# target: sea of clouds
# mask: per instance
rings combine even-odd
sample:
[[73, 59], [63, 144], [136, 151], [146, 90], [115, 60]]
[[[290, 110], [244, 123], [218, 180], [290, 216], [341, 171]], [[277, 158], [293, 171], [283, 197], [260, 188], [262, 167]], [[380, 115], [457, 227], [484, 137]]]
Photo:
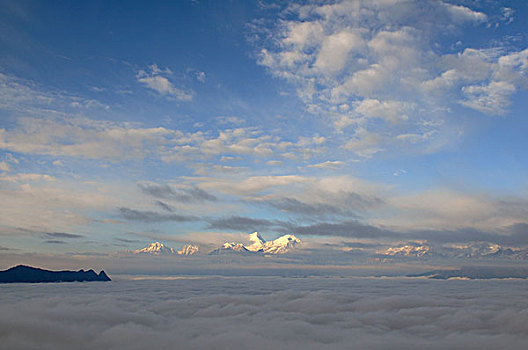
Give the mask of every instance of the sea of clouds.
[[0, 285], [0, 343], [3, 349], [386, 349], [481, 349], [486, 348], [525, 349], [528, 342], [528, 282], [524, 280], [451, 280], [445, 281], [404, 278], [348, 278], [224, 277], [201, 276], [166, 279], [120, 279], [107, 283], [21, 284]]

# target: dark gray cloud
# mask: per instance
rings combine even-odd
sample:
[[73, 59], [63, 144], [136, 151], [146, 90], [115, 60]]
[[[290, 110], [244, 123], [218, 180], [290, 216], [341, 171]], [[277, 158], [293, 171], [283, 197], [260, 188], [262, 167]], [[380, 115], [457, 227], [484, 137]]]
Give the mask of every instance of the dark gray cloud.
[[3, 348], [14, 350], [55, 349], [226, 349], [304, 349], [394, 349], [525, 349], [528, 342], [528, 315], [524, 310], [526, 295], [526, 281], [512, 280], [490, 281], [441, 281], [418, 279], [297, 278], [254, 278], [250, 277], [212, 278], [181, 278], [174, 280], [157, 280], [129, 281], [116, 279], [108, 284], [61, 284], [1, 286], [0, 339]]
[[255, 231], [274, 230], [283, 233], [289, 233], [305, 235], [338, 236], [360, 238], [378, 238], [399, 236], [399, 234], [369, 225], [360, 223], [359, 221], [353, 220], [338, 222], [321, 222], [310, 225], [297, 225], [296, 223], [277, 220], [257, 219], [248, 217], [234, 216], [221, 218], [209, 219], [208, 229], [232, 230], [246, 232]]
[[315, 217], [319, 218], [337, 216], [345, 216], [348, 218], [359, 218], [358, 212], [362, 212], [369, 209], [383, 205], [384, 201], [380, 198], [361, 195], [353, 192], [343, 192], [334, 196], [332, 204], [326, 203], [306, 203], [294, 198], [287, 197], [278, 199], [271, 200], [266, 203], [273, 207], [282, 211], [309, 217]]
[[294, 214], [297, 214], [310, 217], [318, 217], [318, 218], [331, 216], [346, 215], [350, 217], [358, 217], [357, 214], [349, 210], [344, 210], [342, 206], [337, 206], [326, 204], [319, 203], [315, 204], [308, 204], [297, 200], [293, 198], [282, 198], [282, 199], [269, 202], [271, 206], [282, 211]]
[[319, 222], [309, 225], [296, 225], [292, 223], [280, 222], [272, 222], [279, 231], [284, 233], [288, 232], [301, 235], [338, 236], [354, 238], [370, 238], [388, 241], [393, 240], [425, 240], [429, 242], [441, 244], [444, 243], [467, 243], [481, 241], [489, 242], [509, 246], [528, 246], [528, 224], [524, 223], [520, 223], [504, 228], [502, 232], [489, 232], [473, 228], [462, 228], [455, 230], [417, 230], [404, 232], [392, 230], [382, 227], [378, 227], [366, 224], [356, 220], [348, 220], [339, 222]]
[[0, 246], [0, 251], [4, 251], [11, 250], [11, 249], [6, 247]]
[[397, 234], [388, 230], [365, 224], [355, 220], [346, 220], [348, 221], [336, 222], [324, 222], [316, 223], [312, 225], [300, 226], [289, 223], [281, 225], [284, 232], [291, 232], [296, 234], [305, 235], [339, 236], [345, 237], [364, 238], [375, 238], [392, 237], [397, 236]]
[[528, 224], [524, 223], [517, 223], [517, 224], [507, 227], [501, 233], [489, 232], [472, 228], [463, 228], [456, 230], [438, 230], [418, 231], [406, 233], [405, 236], [410, 239], [415, 239], [426, 240], [430, 242], [443, 243], [466, 243], [478, 241], [483, 241], [495, 243], [503, 245], [524, 246], [528, 245]]
[[157, 205], [164, 210], [169, 212], [173, 212], [174, 211], [172, 207], [169, 205], [161, 201], [157, 200], [155, 202], [156, 206]]
[[496, 201], [495, 206], [498, 212], [498, 216], [502, 215], [512, 217], [528, 217], [528, 200], [519, 198], [504, 198]]
[[120, 238], [116, 238], [116, 240], [121, 242], [128, 243], [138, 243], [143, 241], [140, 240], [135, 240]]
[[197, 187], [180, 189], [176, 190], [172, 187], [168, 185], [146, 184], [140, 184], [138, 185], [142, 192], [157, 198], [168, 199], [174, 200], [185, 203], [194, 202], [216, 201], [217, 197]]
[[65, 241], [57, 240], [45, 240], [44, 243], [51, 244], [66, 244], [66, 242]]
[[231, 230], [238, 231], [246, 232], [261, 231], [269, 229], [277, 226], [279, 222], [263, 219], [257, 219], [246, 217], [236, 216], [227, 217], [214, 219], [210, 219], [207, 229]]
[[85, 237], [82, 235], [69, 233], [61, 232], [46, 232], [44, 234], [46, 237], [57, 238], [76, 239]]
[[151, 211], [144, 211], [136, 210], [124, 207], [120, 207], [119, 210], [121, 217], [127, 220], [145, 222], [149, 223], [173, 221], [178, 222], [184, 222], [195, 221], [198, 219], [196, 217], [192, 216], [181, 215], [172, 213], [173, 214], [164, 214]]
[[380, 244], [375, 243], [371, 243], [353, 242], [342, 242], [341, 244], [346, 247], [352, 248], [365, 249], [375, 249], [380, 248]]

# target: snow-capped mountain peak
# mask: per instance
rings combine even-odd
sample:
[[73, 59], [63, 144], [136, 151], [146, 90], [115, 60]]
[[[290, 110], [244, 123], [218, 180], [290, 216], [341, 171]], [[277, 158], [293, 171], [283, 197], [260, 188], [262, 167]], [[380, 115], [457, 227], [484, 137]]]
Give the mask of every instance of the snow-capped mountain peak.
[[263, 247], [265, 242], [258, 232], [254, 232], [249, 235], [249, 239], [252, 243], [251, 245], [247, 246], [247, 250], [255, 252], [260, 251]]
[[247, 251], [246, 247], [241, 243], [229, 242], [227, 242], [223, 244], [222, 248], [227, 249], [229, 249], [235, 251]]
[[217, 255], [235, 253], [253, 253], [247, 249], [242, 243], [230, 242], [225, 242], [221, 247], [214, 250], [209, 253], [209, 255]]
[[284, 235], [274, 240], [265, 242], [263, 248], [263, 252], [267, 254], [283, 254], [288, 252], [296, 246], [300, 244], [302, 241], [293, 235], [289, 234], [290, 235]]
[[217, 254], [221, 252], [233, 251], [236, 252], [249, 252], [269, 254], [283, 254], [288, 252], [296, 246], [300, 244], [302, 241], [293, 235], [285, 235], [271, 241], [265, 241], [257, 231], [249, 235], [249, 240], [253, 244], [246, 246], [241, 243], [231, 242], [224, 243], [222, 247], [211, 252], [213, 254]]
[[384, 255], [396, 257], [422, 257], [431, 254], [431, 246], [423, 242], [409, 242], [409, 243], [395, 247], [391, 247], [385, 250], [382, 254]]
[[146, 247], [135, 251], [136, 254], [141, 254], [160, 255], [170, 255], [175, 254], [174, 248], [170, 248], [159, 242], [155, 242], [150, 244]]
[[182, 255], [187, 256], [197, 254], [199, 251], [199, 246], [190, 244], [185, 244], [181, 249], [176, 252], [178, 255]]

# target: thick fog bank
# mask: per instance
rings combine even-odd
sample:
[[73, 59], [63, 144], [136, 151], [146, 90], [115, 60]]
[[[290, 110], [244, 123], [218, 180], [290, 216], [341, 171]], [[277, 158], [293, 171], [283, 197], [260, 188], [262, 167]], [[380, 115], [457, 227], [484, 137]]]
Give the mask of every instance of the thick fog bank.
[[414, 279], [226, 277], [202, 277], [165, 280], [116, 281], [105, 284], [85, 284], [1, 285], [0, 290], [0, 344], [6, 349], [213, 349], [420, 349], [478, 349], [493, 348], [524, 349], [528, 341], [528, 284], [526, 280], [446, 281]]

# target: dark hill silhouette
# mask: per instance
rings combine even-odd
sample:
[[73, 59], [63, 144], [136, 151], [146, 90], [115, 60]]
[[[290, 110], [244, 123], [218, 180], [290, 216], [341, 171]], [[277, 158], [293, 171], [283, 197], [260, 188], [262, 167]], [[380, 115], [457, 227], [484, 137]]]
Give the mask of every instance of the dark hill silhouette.
[[103, 270], [98, 274], [91, 269], [87, 271], [82, 270], [76, 271], [51, 271], [33, 267], [21, 265], [19, 265], [0, 272], [0, 283], [32, 283], [55, 282], [73, 282], [96, 281], [112, 281]]

